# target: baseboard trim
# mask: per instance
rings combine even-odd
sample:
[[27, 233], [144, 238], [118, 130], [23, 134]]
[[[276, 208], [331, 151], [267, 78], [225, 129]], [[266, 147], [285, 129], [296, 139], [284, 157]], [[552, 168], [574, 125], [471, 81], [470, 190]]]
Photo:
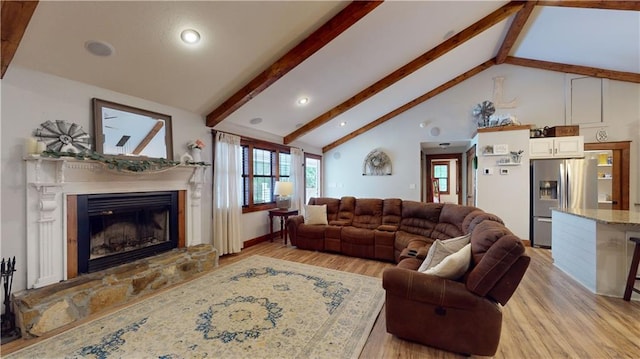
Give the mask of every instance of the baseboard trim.
[[[243, 249], [245, 249], [263, 242], [269, 241], [270, 239], [270, 234], [265, 234], [265, 235], [248, 240], [243, 242]], [[277, 238], [281, 237], [280, 236], [280, 231], [276, 232], [274, 232], [274, 236]]]

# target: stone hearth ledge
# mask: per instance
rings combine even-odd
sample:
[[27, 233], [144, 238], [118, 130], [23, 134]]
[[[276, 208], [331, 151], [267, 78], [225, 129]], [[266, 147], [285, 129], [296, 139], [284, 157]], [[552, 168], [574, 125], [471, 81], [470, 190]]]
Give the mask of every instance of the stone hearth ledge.
[[13, 294], [13, 300], [17, 323], [24, 338], [38, 337], [91, 315], [99, 313], [129, 302], [164, 288], [187, 281], [218, 266], [218, 254], [211, 244], [202, 244], [174, 250], [102, 271], [92, 273], [37, 289], [29, 289]]

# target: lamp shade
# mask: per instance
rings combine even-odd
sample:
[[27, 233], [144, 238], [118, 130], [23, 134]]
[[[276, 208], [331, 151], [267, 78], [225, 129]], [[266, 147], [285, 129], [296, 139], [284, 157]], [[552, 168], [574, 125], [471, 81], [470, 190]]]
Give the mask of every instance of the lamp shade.
[[276, 181], [274, 190], [274, 194], [280, 196], [289, 196], [293, 194], [293, 183], [291, 182]]

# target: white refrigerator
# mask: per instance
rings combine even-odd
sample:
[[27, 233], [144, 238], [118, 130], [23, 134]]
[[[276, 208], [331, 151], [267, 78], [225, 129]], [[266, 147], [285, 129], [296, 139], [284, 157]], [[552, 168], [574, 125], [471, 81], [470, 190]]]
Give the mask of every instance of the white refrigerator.
[[594, 209], [598, 208], [597, 197], [597, 159], [543, 159], [531, 161], [531, 210], [530, 237], [532, 246], [551, 248], [551, 208], [575, 208]]

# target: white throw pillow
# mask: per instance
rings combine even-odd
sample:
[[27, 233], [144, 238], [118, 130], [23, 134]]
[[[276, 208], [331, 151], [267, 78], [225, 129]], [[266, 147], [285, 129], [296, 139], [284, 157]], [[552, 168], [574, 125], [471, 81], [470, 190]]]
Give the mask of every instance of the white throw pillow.
[[328, 223], [327, 219], [326, 204], [324, 205], [305, 205], [304, 220], [304, 224], [315, 225], [327, 225]]
[[434, 241], [418, 271], [422, 272], [437, 265], [448, 256], [458, 251], [470, 242], [470, 234], [445, 240], [438, 240]]
[[443, 244], [449, 249], [454, 250], [452, 251], [456, 252], [462, 248], [470, 242], [471, 233], [468, 234], [444, 240], [442, 240]]
[[430, 247], [424, 260], [418, 270], [419, 272], [423, 272], [428, 269], [435, 266], [443, 260], [448, 256], [456, 252], [448, 248], [439, 240], [435, 240]]
[[457, 279], [463, 276], [469, 268], [471, 259], [471, 244], [469, 243], [457, 252], [447, 257], [436, 266], [426, 270], [424, 273], [448, 279]]

